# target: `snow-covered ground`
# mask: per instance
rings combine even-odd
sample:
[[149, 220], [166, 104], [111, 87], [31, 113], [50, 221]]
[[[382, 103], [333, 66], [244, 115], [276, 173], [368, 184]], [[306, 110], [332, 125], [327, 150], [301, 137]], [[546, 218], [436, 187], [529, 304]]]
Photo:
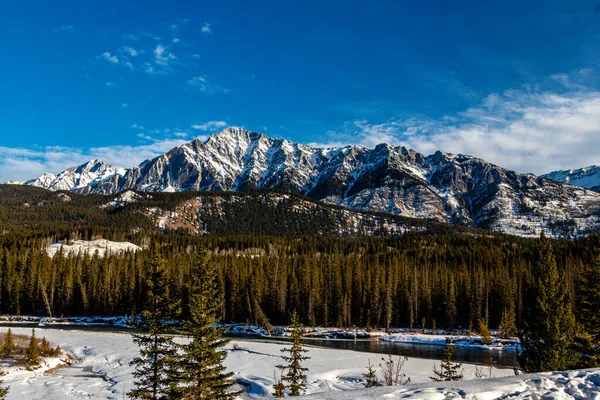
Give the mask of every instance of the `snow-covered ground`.
[[46, 251], [51, 258], [62, 249], [63, 254], [66, 256], [70, 254], [74, 255], [87, 253], [92, 256], [97, 251], [99, 256], [103, 257], [107, 252], [111, 253], [134, 252], [141, 250], [142, 248], [130, 242], [115, 242], [104, 239], [93, 240], [95, 241], [76, 240], [69, 244], [59, 242], [52, 244], [46, 248]]
[[[476, 366], [464, 364], [464, 376], [469, 381], [439, 383], [431, 382], [429, 378], [435, 360], [411, 358], [405, 364], [404, 371], [414, 383], [405, 386], [364, 389], [362, 385], [362, 375], [369, 360], [375, 365], [381, 362], [381, 354], [309, 347], [311, 359], [306, 362], [308, 369], [308, 398], [336, 400], [357, 399], [398, 399], [403, 398], [429, 400], [462, 399], [600, 399], [600, 369], [514, 376], [513, 371], [508, 369], [492, 369], [493, 380], [474, 380]], [[46, 373], [42, 371], [10, 370], [4, 380], [11, 388], [7, 399], [125, 399], [125, 393], [132, 388], [132, 369], [129, 365], [130, 360], [138, 354], [129, 334], [78, 330], [41, 329], [37, 331], [38, 337], [45, 337], [79, 360], [71, 366]], [[243, 350], [233, 350], [233, 342], [228, 346], [229, 354], [225, 363], [246, 390], [242, 398], [254, 398], [271, 397], [275, 365], [281, 362], [281, 349], [286, 344], [266, 343], [241, 339], [235, 341]], [[30, 334], [29, 328], [13, 328], [13, 333]], [[59, 360], [53, 359], [45, 369], [57, 364]], [[483, 367], [483, 373], [488, 374], [489, 370]]]
[[[77, 330], [41, 329], [37, 331], [38, 337], [44, 337], [78, 359], [78, 363], [50, 374], [42, 374], [22, 371], [17, 375], [9, 374], [4, 379], [11, 387], [8, 399], [125, 399], [124, 393], [132, 388], [132, 369], [128, 364], [138, 352], [129, 334]], [[308, 394], [316, 394], [317, 398], [331, 392], [362, 389], [362, 375], [369, 360], [374, 364], [381, 362], [382, 354], [310, 347], [310, 359], [305, 363], [308, 368]], [[270, 397], [275, 366], [281, 362], [281, 348], [287, 344], [265, 343], [240, 339], [233, 341], [246, 350], [233, 351], [233, 342], [227, 347], [230, 351], [225, 363], [229, 370], [235, 372], [235, 378], [245, 386], [248, 398]], [[427, 383], [433, 367], [435, 360], [410, 358], [405, 365], [404, 372], [416, 383]], [[464, 364], [464, 374], [467, 379], [474, 379], [476, 366]], [[511, 376], [514, 371], [505, 369], [493, 369], [493, 377]], [[12, 328], [14, 333], [30, 334], [30, 328]], [[350, 399], [352, 394], [361, 392], [349, 392]]]

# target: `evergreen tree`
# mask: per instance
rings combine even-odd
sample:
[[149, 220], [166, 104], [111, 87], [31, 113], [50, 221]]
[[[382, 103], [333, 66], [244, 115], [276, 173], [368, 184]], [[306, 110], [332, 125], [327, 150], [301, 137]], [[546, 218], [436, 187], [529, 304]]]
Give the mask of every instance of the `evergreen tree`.
[[507, 338], [514, 337], [517, 331], [516, 324], [516, 318], [514, 308], [511, 304], [508, 307], [504, 309], [500, 325], [500, 333], [503, 338]]
[[365, 378], [365, 382], [362, 384], [367, 388], [373, 387], [375, 386], [379, 386], [380, 384], [379, 380], [377, 376], [377, 373], [374, 367], [375, 366], [370, 363], [370, 360], [368, 360], [367, 372], [361, 375]]
[[[9, 392], [10, 386], [1, 386], [4, 383], [2, 379], [0, 379], [0, 397], [1, 400], [5, 399]], [[0, 371], [0, 374], [2, 374], [2, 371]]]
[[575, 333], [575, 322], [570, 298], [565, 285], [561, 280], [550, 241], [542, 235], [538, 252], [538, 261], [532, 272], [533, 283], [530, 289], [525, 312], [523, 328], [520, 334], [522, 350], [518, 356], [519, 364], [524, 372], [558, 371], [567, 369], [573, 365], [575, 360], [573, 349], [573, 341]]
[[479, 334], [481, 335], [483, 344], [485, 345], [489, 345], [492, 343], [492, 339], [490, 331], [487, 325], [483, 319], [479, 319]]
[[10, 357], [14, 354], [16, 349], [11, 329], [9, 328], [5, 336], [4, 341], [2, 345], [2, 356], [5, 357]]
[[228, 391], [235, 382], [231, 380], [232, 372], [226, 374], [223, 362], [227, 355], [226, 351], [218, 349], [226, 345], [230, 341], [222, 338], [222, 329], [215, 326], [218, 321], [217, 317], [222, 307], [222, 299], [218, 286], [216, 265], [209, 260], [208, 252], [202, 252], [193, 265], [190, 276], [189, 290], [189, 319], [184, 322], [184, 331], [189, 335], [190, 343], [182, 346], [184, 354], [181, 361], [183, 390], [185, 390], [184, 398], [197, 399], [234, 399], [238, 393]]
[[578, 287], [579, 289], [579, 302], [578, 306], [581, 329], [580, 333], [576, 336], [576, 349], [580, 357], [577, 368], [594, 368], [600, 366], [600, 258], [600, 250], [596, 249], [593, 260], [585, 265], [582, 274]]
[[29, 344], [26, 349], [25, 356], [26, 361], [29, 366], [37, 366], [40, 362], [39, 349], [37, 340], [35, 335], [35, 331], [36, 330], [32, 329], [32, 333]]
[[463, 379], [462, 368], [462, 364], [454, 362], [454, 350], [452, 346], [448, 343], [445, 348], [444, 357], [441, 361], [439, 370], [434, 364], [434, 368], [433, 375], [429, 378], [434, 381], [459, 381]]
[[135, 381], [135, 388], [128, 393], [128, 397], [135, 399], [169, 399], [177, 396], [174, 392], [177, 383], [176, 376], [176, 366], [174, 362], [177, 355], [177, 349], [172, 336], [166, 334], [171, 328], [165, 321], [175, 318], [178, 314], [179, 304], [170, 294], [164, 263], [159, 255], [155, 254], [150, 263], [149, 275], [147, 281], [146, 306], [141, 315], [140, 328], [148, 332], [132, 335], [134, 343], [140, 348], [140, 355], [131, 361], [130, 365], [135, 367], [133, 374]]
[[306, 381], [307, 377], [305, 373], [309, 368], [303, 367], [300, 363], [311, 358], [303, 355], [303, 354], [309, 351], [302, 346], [302, 333], [301, 326], [298, 320], [295, 310], [292, 315], [292, 319], [290, 328], [292, 331], [291, 337], [292, 341], [292, 346], [289, 348], [284, 348], [280, 351], [290, 354], [282, 356], [283, 360], [288, 364], [284, 365], [278, 365], [277, 368], [288, 371], [283, 376], [283, 380], [288, 382], [287, 387], [289, 390], [290, 396], [299, 396], [303, 394], [306, 388]]

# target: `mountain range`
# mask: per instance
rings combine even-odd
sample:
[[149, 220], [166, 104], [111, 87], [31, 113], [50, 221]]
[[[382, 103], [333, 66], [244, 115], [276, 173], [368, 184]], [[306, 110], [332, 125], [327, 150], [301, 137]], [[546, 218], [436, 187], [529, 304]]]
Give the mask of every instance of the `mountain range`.
[[219, 191], [242, 192], [252, 188], [274, 189], [283, 192], [300, 194], [316, 200], [353, 209], [392, 213], [407, 217], [422, 218], [501, 231], [524, 236], [536, 236], [544, 229], [553, 235], [572, 237], [587, 234], [600, 228], [600, 193], [595, 192], [600, 186], [600, 167], [595, 167], [574, 171], [560, 171], [540, 177], [530, 174], [521, 174], [471, 156], [437, 152], [428, 156], [405, 148], [381, 144], [372, 149], [354, 145], [340, 148], [316, 148], [282, 139], [276, 139], [240, 128], [229, 128], [211, 136], [204, 142], [197, 139], [182, 145], [130, 169], [119, 168], [97, 160], [66, 170], [57, 175], [45, 174], [36, 179], [20, 183], [52, 190], [63, 190], [83, 194], [102, 194], [115, 195], [129, 189], [148, 192]]

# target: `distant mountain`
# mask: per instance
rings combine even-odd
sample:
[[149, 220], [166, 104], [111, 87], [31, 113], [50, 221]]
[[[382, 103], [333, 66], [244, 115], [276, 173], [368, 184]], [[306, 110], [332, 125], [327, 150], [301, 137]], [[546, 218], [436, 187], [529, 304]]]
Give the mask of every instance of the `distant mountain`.
[[556, 171], [541, 176], [544, 178], [553, 180], [562, 183], [577, 186], [595, 191], [600, 193], [600, 166], [592, 166], [579, 169]]
[[127, 171], [107, 165], [104, 177], [92, 174], [87, 180], [59, 179], [63, 176], [77, 175], [82, 166], [67, 170], [53, 179], [48, 175], [26, 183], [54, 190], [68, 190], [84, 194], [96, 193], [113, 195], [128, 189], [152, 192], [173, 192], [197, 190], [238, 192], [254, 188], [276, 189], [284, 192], [301, 194], [313, 199], [354, 209], [386, 212], [407, 217], [432, 219], [437, 221], [476, 226], [524, 236], [537, 236], [542, 229], [560, 236], [575, 236], [585, 234], [600, 227], [600, 194], [527, 174], [519, 174], [471, 156], [437, 152], [431, 155], [424, 155], [413, 150], [381, 144], [373, 149], [357, 146], [338, 148], [316, 148], [280, 139], [275, 139], [239, 128], [228, 128], [205, 141], [193, 140]]
[[[86, 191], [86, 187], [92, 187], [101, 181], [108, 181], [118, 176], [123, 176], [127, 171], [125, 168], [115, 167], [100, 160], [94, 159], [84, 164], [66, 169], [57, 175], [46, 173], [34, 180], [25, 181], [23, 184], [55, 191], [61, 190], [70, 191]], [[6, 182], [10, 184], [16, 182]]]

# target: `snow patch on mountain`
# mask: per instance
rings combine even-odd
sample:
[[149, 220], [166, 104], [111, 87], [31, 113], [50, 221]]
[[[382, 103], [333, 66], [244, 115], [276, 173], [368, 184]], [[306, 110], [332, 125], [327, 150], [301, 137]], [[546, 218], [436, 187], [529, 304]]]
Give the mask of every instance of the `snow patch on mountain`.
[[102, 163], [103, 167], [93, 167], [98, 160], [65, 171], [56, 177], [42, 176], [34, 184], [54, 190], [70, 190], [80, 193], [116, 194], [129, 189], [151, 192], [206, 191], [243, 191], [255, 188], [275, 189], [290, 193], [298, 193], [316, 200], [360, 210], [386, 212], [407, 217], [429, 219], [456, 224], [471, 225], [526, 236], [538, 236], [543, 229], [550, 236], [574, 237], [584, 235], [600, 228], [600, 194], [527, 174], [519, 174], [472, 156], [437, 152], [428, 156], [406, 148], [381, 144], [372, 149], [359, 146], [346, 146], [342, 148], [316, 148], [282, 139], [276, 139], [240, 128], [230, 128], [210, 136], [204, 143], [197, 139], [177, 147], [130, 170], [119, 169]]

